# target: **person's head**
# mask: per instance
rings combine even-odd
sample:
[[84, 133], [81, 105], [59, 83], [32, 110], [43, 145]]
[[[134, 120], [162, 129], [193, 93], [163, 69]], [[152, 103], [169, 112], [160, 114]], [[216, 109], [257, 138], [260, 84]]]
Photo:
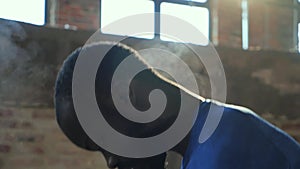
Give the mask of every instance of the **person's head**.
[[[114, 72], [120, 63], [129, 55], [134, 54], [134, 50], [125, 48], [121, 45], [115, 45], [105, 56], [100, 65], [97, 74], [95, 82], [95, 90], [98, 106], [101, 110], [103, 116], [115, 130], [131, 137], [144, 138], [154, 136], [168, 129], [176, 119], [178, 110], [180, 105], [180, 93], [179, 89], [165, 82], [159, 78], [149, 69], [141, 72], [134, 78], [130, 84], [130, 98], [133, 105], [137, 110], [144, 111], [150, 108], [150, 104], [148, 98], [150, 92], [154, 89], [159, 89], [163, 90], [167, 98], [167, 104], [165, 110], [159, 118], [149, 123], [138, 123], [128, 120], [119, 113], [113, 103], [111, 92], [111, 83]], [[75, 64], [80, 52], [83, 49], [79, 48], [69, 55], [65, 61], [60, 71], [56, 82], [55, 93], [55, 105], [58, 124], [64, 133], [73, 143], [82, 148], [89, 150], [102, 152], [107, 162], [109, 168], [130, 169], [157, 169], [164, 168], [166, 153], [161, 154], [153, 157], [145, 158], [131, 158], [121, 157], [108, 152], [94, 143], [84, 131], [77, 118], [74, 108], [72, 97], [72, 78]]]

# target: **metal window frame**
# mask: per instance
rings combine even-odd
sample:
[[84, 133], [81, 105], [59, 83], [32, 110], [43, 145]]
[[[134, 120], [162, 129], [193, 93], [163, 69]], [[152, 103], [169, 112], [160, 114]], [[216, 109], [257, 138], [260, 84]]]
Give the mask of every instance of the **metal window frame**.
[[296, 50], [299, 54], [300, 52], [300, 43], [299, 45], [300, 40], [298, 34], [300, 30], [299, 29], [298, 24], [300, 24], [300, 4], [299, 0], [294, 0], [293, 7], [294, 5], [293, 9], [293, 13], [294, 17], [293, 21], [294, 25], [293, 24], [294, 28], [294, 36], [295, 38], [293, 39], [295, 47], [296, 47]]

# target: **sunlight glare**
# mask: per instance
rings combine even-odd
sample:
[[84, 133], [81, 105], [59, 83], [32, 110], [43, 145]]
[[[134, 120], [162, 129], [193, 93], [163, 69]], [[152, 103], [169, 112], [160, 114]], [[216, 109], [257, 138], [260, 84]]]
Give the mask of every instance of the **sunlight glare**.
[[44, 25], [45, 23], [45, 0], [0, 0], [0, 18], [11, 20], [12, 20], [39, 25]]

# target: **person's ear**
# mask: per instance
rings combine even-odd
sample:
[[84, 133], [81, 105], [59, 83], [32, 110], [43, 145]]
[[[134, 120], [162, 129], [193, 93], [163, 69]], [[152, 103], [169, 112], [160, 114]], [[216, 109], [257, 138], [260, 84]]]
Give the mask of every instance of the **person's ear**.
[[116, 168], [118, 165], [119, 160], [118, 157], [102, 149], [100, 151], [104, 157], [106, 161], [108, 168]]
[[118, 159], [117, 158], [113, 156], [109, 156], [107, 160], [107, 166], [110, 168], [116, 168], [118, 164]]
[[135, 105], [137, 100], [135, 99], [137, 99], [135, 93], [134, 88], [134, 84], [131, 84], [129, 87], [129, 97], [132, 104]]

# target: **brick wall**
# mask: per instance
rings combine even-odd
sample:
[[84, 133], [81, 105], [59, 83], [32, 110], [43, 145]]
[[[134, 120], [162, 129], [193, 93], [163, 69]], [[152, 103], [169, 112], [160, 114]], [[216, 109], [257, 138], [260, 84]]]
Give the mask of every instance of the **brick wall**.
[[[26, 108], [6, 107], [0, 106], [0, 169], [18, 169], [22, 168], [27, 169], [101, 169], [107, 169], [105, 160], [101, 154], [97, 152], [90, 152], [79, 148], [74, 145], [64, 136], [56, 123], [54, 115], [54, 110], [50, 108]], [[281, 127], [299, 141], [300, 141], [300, 135], [299, 131], [300, 127], [300, 120], [289, 120], [283, 117], [279, 118], [275, 118], [272, 114], [265, 114], [262, 116], [277, 126]]]
[[[36, 51], [34, 52], [24, 52], [28, 58], [26, 62], [13, 62], [24, 56], [14, 56], [15, 60], [11, 60], [12, 65], [19, 66], [29, 64], [34, 73], [40, 76], [32, 76], [30, 72], [24, 80], [23, 74], [9, 74], [14, 71], [7, 71], [1, 72], [0, 82], [9, 82], [7, 85], [0, 83], [0, 130], [0, 169], [6, 169], [29, 168], [33, 169], [50, 168], [60, 169], [69, 168], [87, 169], [92, 168], [104, 168], [105, 164], [102, 157], [99, 153], [93, 153], [82, 150], [71, 143], [62, 133], [56, 124], [54, 112], [52, 104], [53, 96], [53, 89], [55, 78], [60, 66], [67, 55], [76, 48], [84, 43], [94, 31], [75, 31], [65, 30], [43, 27], [37, 27], [25, 24], [18, 24], [24, 29], [22, 32], [26, 34], [22, 40], [18, 39], [17, 41], [8, 38], [5, 42], [11, 41], [11, 46], [22, 51]], [[217, 50], [223, 63], [226, 74], [228, 91], [227, 102], [242, 105], [250, 108], [268, 120], [289, 133], [300, 142], [300, 116], [299, 111], [300, 107], [299, 103], [300, 95], [299, 75], [300, 71], [300, 59], [299, 54], [283, 52], [261, 51], [243, 51], [240, 49], [218, 47]], [[131, 44], [144, 44], [146, 41], [131, 39]], [[30, 44], [36, 44], [35, 48], [26, 48]], [[0, 26], [8, 23], [5, 21], [0, 21]], [[18, 32], [11, 33], [18, 38]], [[28, 65], [25, 69], [21, 69], [22, 72], [27, 70]], [[37, 104], [39, 107], [43, 106], [49, 108], [38, 108]], [[13, 86], [13, 88], [5, 88], [8, 86]], [[35, 106], [36, 108], [25, 108]], [[15, 82], [13, 79], [20, 79]], [[36, 48], [40, 50], [32, 50]]]
[[55, 26], [63, 28], [72, 29], [94, 30], [97, 30], [99, 27], [99, 0], [55, 0], [57, 1], [55, 6], [55, 22], [56, 20]]
[[[249, 50], [259, 50], [263, 49], [268, 50], [291, 51], [296, 51], [296, 41], [297, 31], [294, 23], [293, 4], [293, 0], [288, 0], [284, 1], [280, 0], [270, 0], [266, 1], [252, 0], [248, 0], [249, 16]], [[55, 12], [49, 12], [49, 19], [54, 15], [55, 21], [54, 26], [62, 28], [90, 30], [95, 30], [99, 28], [99, 0], [54, 0], [56, 2], [53, 6], [53, 1], [49, 1], [49, 11], [53, 8]], [[214, 11], [214, 15], [213, 19], [218, 19], [217, 24], [212, 21], [212, 30], [217, 29], [217, 35], [213, 34], [213, 38], [219, 46], [224, 46], [238, 48], [242, 47], [242, 25], [241, 21], [242, 17], [241, 0], [210, 0], [211, 4], [211, 10]]]
[[265, 1], [249, 0], [249, 44], [250, 48], [258, 49], [279, 50], [287, 51], [290, 50], [295, 51], [295, 46], [294, 41], [296, 28], [294, 27], [293, 4], [293, 0], [288, 0], [284, 1], [278, 0], [271, 0]]
[[[235, 47], [226, 49], [218, 48], [219, 53], [224, 63], [228, 80], [228, 102], [242, 104], [255, 110], [268, 120], [289, 133], [300, 142], [300, 117], [299, 113], [300, 105], [296, 102], [300, 99], [299, 72], [299, 55], [287, 53], [273, 52], [251, 52], [240, 51], [241, 45], [241, 0], [214, 0], [217, 1], [212, 10], [216, 10], [218, 21], [218, 46]], [[88, 152], [80, 149], [72, 144], [60, 131], [55, 121], [53, 108], [31, 108], [3, 106], [0, 109], [0, 169], [8, 169], [29, 168], [34, 169], [47, 168], [52, 169], [79, 168], [106, 168], [102, 156], [97, 153]], [[7, 91], [11, 99], [19, 100], [28, 104], [33, 104], [39, 101], [46, 103], [52, 102], [53, 87], [56, 73], [63, 59], [73, 50], [84, 43], [92, 32], [59, 30], [48, 28], [39, 28], [23, 25], [28, 36], [22, 41], [16, 42], [25, 49], [29, 49], [32, 44], [36, 45], [39, 50], [28, 53], [30, 62], [39, 70], [45, 68], [49, 69], [46, 78], [31, 84], [18, 81], [19, 85]], [[282, 50], [287, 51], [295, 48], [293, 29], [291, 4], [292, 0], [270, 0], [264, 3], [258, 0], [249, 0], [250, 48], [255, 49]], [[88, 30], [99, 29], [99, 0], [49, 0], [49, 26], [64, 28], [67, 23], [71, 29]], [[0, 96], [0, 100], [9, 98]], [[45, 77], [41, 75], [32, 79]], [[26, 76], [27, 80], [32, 77]]]
[[[254, 0], [248, 0], [248, 11], [249, 33], [249, 50], [266, 50], [289, 51], [296, 51], [296, 43], [297, 29], [295, 24], [294, 26], [294, 11], [293, 0], [289, 0], [285, 1], [277, 0], [260, 1]], [[241, 4], [242, 0], [214, 0], [219, 2], [212, 6], [212, 10], [218, 10], [218, 27], [219, 45], [222, 46], [241, 48], [242, 40], [242, 29], [241, 25], [242, 13]]]
[[241, 6], [241, 0], [219, 0], [217, 4], [218, 18], [218, 33], [219, 45], [222, 46], [241, 48], [242, 46], [242, 34], [241, 13], [242, 13]]
[[81, 149], [72, 144], [62, 133], [57, 124], [54, 116], [55, 114], [53, 109], [45, 108], [26, 108], [6, 107], [0, 106], [0, 113], [0, 169], [17, 169], [21, 168], [32, 169], [84, 169], [95, 169], [93, 168], [105, 169], [106, 164], [101, 154], [96, 152], [89, 152]]

